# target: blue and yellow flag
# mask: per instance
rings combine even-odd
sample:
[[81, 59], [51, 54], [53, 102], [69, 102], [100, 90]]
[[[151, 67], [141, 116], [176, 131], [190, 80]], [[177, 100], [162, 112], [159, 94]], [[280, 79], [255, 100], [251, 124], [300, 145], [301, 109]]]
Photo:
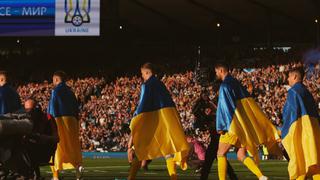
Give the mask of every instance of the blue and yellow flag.
[[6, 114], [9, 113], [13, 113], [21, 108], [21, 104], [20, 97], [17, 92], [13, 89], [7, 84], [0, 86], [0, 115]]
[[154, 159], [160, 157], [164, 157], [167, 155], [175, 155], [174, 161], [183, 163], [184, 158], [187, 156], [189, 148], [180, 120], [179, 116], [174, 103], [168, 91], [163, 83], [154, 76], [151, 76], [141, 87], [141, 92], [139, 104], [130, 125], [131, 132], [136, 155], [139, 160], [145, 160]]
[[307, 89], [302, 83], [296, 83], [293, 87], [289, 89], [287, 98], [286, 103], [283, 110], [283, 119], [284, 123], [282, 129], [282, 142], [290, 158], [288, 168], [290, 179], [295, 179], [300, 176], [305, 175], [314, 167], [319, 168], [320, 166], [320, 132], [319, 115], [317, 111], [317, 107], [315, 102], [311, 94]]
[[253, 98], [249, 96], [249, 94], [245, 88], [235, 79], [232, 76], [228, 75], [224, 80], [221, 85], [219, 90], [219, 94], [216, 125], [217, 131], [222, 131], [227, 132], [231, 135], [235, 135], [242, 147], [246, 147], [247, 149], [252, 155], [257, 162], [258, 160], [258, 149], [259, 145], [264, 144], [268, 149], [271, 154], [281, 154], [276, 141], [279, 137], [276, 129], [271, 122], [266, 116], [255, 102]]
[[79, 137], [79, 130], [78, 111], [78, 104], [76, 98], [74, 94], [68, 86], [63, 82], [53, 89], [49, 103], [48, 113], [55, 118], [58, 130], [59, 140], [53, 162], [54, 162], [54, 169], [55, 171], [67, 169], [73, 169], [82, 164], [82, 157], [80, 144]]

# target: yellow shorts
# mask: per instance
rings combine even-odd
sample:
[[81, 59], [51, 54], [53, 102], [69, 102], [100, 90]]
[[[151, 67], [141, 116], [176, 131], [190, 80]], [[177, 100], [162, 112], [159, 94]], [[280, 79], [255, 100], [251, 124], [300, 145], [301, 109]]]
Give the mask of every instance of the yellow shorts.
[[226, 133], [220, 136], [220, 138], [219, 142], [222, 143], [229, 144], [235, 146], [239, 148], [241, 147], [241, 144], [236, 135], [230, 135], [227, 131]]

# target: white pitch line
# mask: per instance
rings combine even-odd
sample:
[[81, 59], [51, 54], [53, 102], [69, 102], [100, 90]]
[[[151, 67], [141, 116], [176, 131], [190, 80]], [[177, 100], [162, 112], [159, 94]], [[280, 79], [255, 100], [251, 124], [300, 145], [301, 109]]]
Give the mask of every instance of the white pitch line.
[[143, 173], [146, 175], [155, 175], [159, 173], [148, 172]]
[[93, 172], [104, 173], [106, 173], [110, 171], [98, 170], [93, 170]]
[[98, 169], [109, 168], [113, 169], [114, 168], [128, 168], [131, 166], [99, 166], [97, 167], [83, 167], [86, 169]]
[[272, 176], [272, 179], [288, 179], [284, 177], [276, 177]]
[[[92, 167], [86, 167], [84, 166], [85, 169], [96, 169], [111, 168], [111, 169], [118, 168], [127, 168], [131, 167], [127, 165], [125, 166], [106, 166]], [[151, 165], [151, 167], [165, 167], [165, 165]]]

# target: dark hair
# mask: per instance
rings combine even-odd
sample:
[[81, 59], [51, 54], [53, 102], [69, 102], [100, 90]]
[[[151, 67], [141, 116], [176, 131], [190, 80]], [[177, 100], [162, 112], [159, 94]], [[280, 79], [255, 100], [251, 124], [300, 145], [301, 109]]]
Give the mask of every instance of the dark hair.
[[25, 99], [25, 102], [29, 100], [33, 101], [36, 106], [38, 103], [36, 99], [35, 99], [33, 95], [29, 96]]
[[222, 68], [226, 70], [227, 71], [229, 71], [229, 67], [226, 63], [220, 62], [215, 64], [215, 68]]
[[57, 76], [61, 78], [60, 79], [63, 81], [66, 81], [67, 77], [67, 74], [63, 71], [59, 71], [61, 70], [54, 72], [53, 76]]
[[300, 79], [302, 81], [304, 77], [305, 73], [303, 67], [296, 67], [298, 68], [294, 68], [289, 70], [289, 74], [292, 73], [296, 74]]
[[0, 75], [2, 75], [6, 77], [7, 77], [8, 73], [6, 72], [8, 71], [0, 70]]
[[149, 62], [145, 63], [141, 66], [141, 69], [149, 69], [154, 75], [155, 73], [155, 68], [153, 64]]

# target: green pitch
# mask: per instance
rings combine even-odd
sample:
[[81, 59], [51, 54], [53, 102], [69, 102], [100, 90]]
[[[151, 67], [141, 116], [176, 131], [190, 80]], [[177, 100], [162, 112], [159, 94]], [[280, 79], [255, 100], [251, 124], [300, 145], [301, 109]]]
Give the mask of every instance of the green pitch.
[[[119, 179], [121, 180], [127, 178], [129, 166], [126, 159], [97, 159], [93, 160], [89, 159], [84, 159], [84, 166], [85, 167], [84, 178], [86, 180], [112, 180]], [[283, 161], [262, 161], [260, 166], [264, 174], [270, 178], [268, 179], [284, 179], [288, 180], [287, 166], [287, 162]], [[148, 180], [152, 180], [169, 179], [166, 168], [164, 160], [159, 159], [152, 162], [149, 167], [149, 171], [145, 172], [142, 169], [138, 174], [137, 179]], [[251, 173], [248, 170], [243, 164], [237, 161], [231, 161], [232, 166], [234, 169], [240, 180], [256, 180], [257, 178]], [[184, 171], [178, 170], [179, 180], [195, 180], [199, 179], [199, 174], [195, 174], [194, 170], [188, 169], [190, 170]], [[74, 179], [74, 171], [65, 171], [61, 173], [61, 175], [63, 180], [69, 180]], [[218, 164], [214, 163], [209, 179], [211, 180], [218, 179], [216, 170]], [[51, 173], [49, 167], [41, 168], [42, 175], [48, 179], [51, 177]]]

